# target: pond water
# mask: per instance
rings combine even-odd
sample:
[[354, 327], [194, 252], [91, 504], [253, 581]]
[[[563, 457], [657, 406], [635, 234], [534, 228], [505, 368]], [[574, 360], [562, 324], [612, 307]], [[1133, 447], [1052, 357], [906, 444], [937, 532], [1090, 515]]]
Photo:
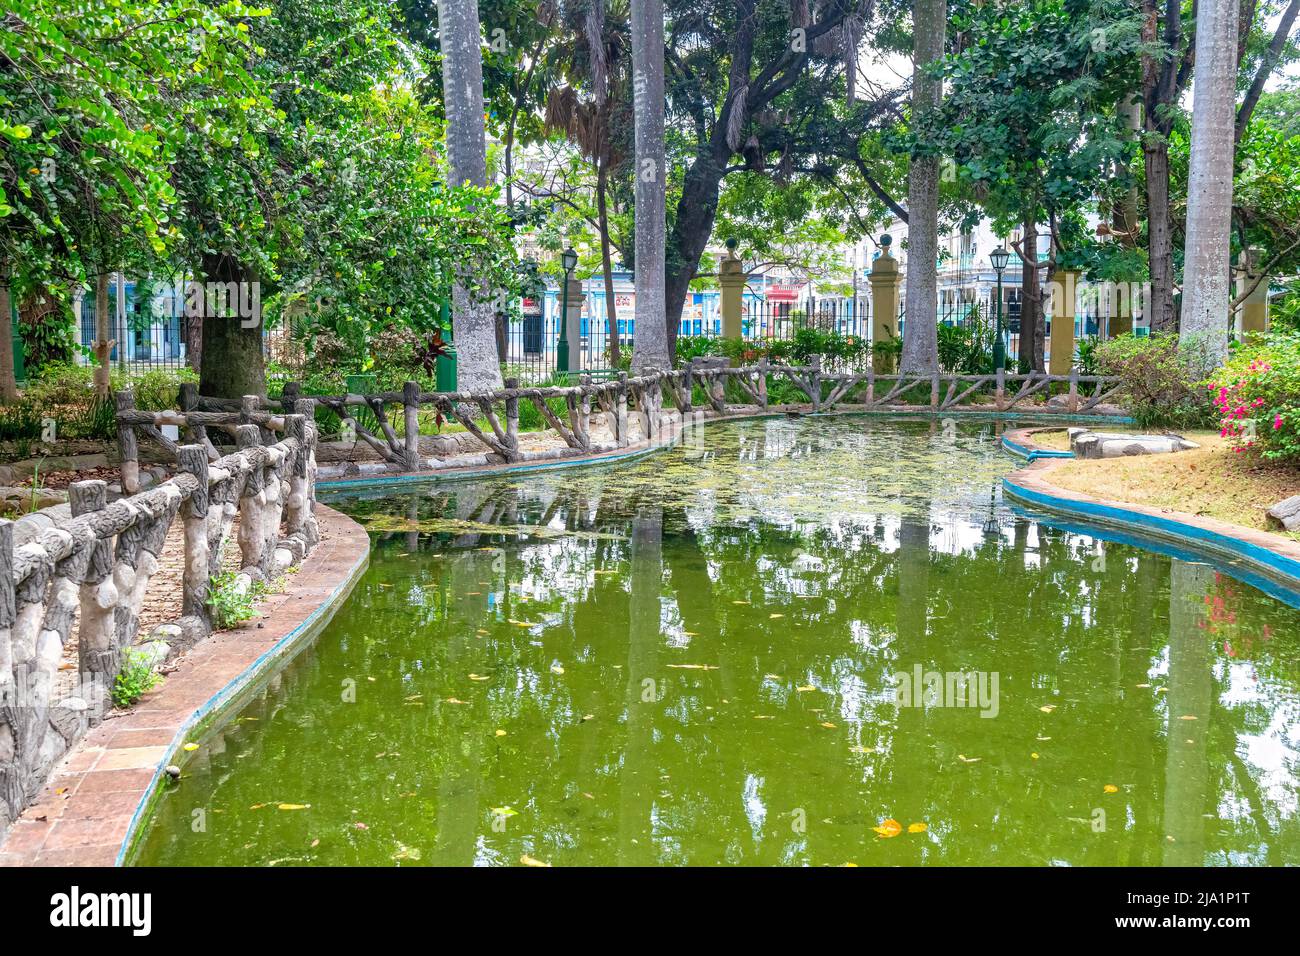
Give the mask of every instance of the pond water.
[[997, 447], [997, 424], [826, 417], [712, 424], [676, 448], [629, 464], [442, 484], [331, 501], [369, 526], [372, 566], [319, 640], [192, 756], [181, 782], [165, 792], [136, 857], [141, 864], [307, 865], [550, 864], [1031, 865], [1300, 864], [1300, 612], [1212, 567], [1058, 528], [1014, 510], [1002, 500], [999, 480], [1017, 464]]

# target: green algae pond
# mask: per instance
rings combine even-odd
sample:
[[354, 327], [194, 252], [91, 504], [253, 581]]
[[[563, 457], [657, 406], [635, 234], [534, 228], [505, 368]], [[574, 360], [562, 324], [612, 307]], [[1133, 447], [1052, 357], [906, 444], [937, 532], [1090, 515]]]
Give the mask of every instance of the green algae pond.
[[720, 422], [690, 433], [681, 445], [632, 462], [358, 492], [329, 501], [369, 527], [372, 563], [354, 592], [317, 640], [186, 758], [182, 779], [163, 792], [133, 854], [140, 865], [1300, 865], [1300, 612], [1286, 593], [1264, 593], [1225, 568], [1023, 512], [1002, 499], [1001, 478], [1019, 465], [997, 445], [1000, 423], [886, 419], [844, 416]]

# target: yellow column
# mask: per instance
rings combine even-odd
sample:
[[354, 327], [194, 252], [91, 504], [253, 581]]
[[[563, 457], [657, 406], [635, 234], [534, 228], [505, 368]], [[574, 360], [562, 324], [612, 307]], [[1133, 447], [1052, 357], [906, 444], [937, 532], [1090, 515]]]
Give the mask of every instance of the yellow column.
[[1051, 317], [1050, 358], [1049, 373], [1055, 375], [1068, 375], [1073, 367], [1075, 345], [1074, 330], [1076, 314], [1076, 294], [1079, 271], [1059, 270], [1051, 274]]
[[1268, 294], [1269, 280], [1268, 276], [1260, 277], [1255, 268], [1259, 258], [1258, 250], [1252, 250], [1253, 256], [1242, 255], [1243, 268], [1238, 274], [1238, 295], [1255, 286], [1247, 295], [1240, 308], [1237, 331], [1242, 342], [1253, 335], [1261, 335], [1267, 330], [1268, 318]]
[[743, 293], [747, 277], [743, 271], [741, 260], [735, 254], [734, 247], [729, 241], [727, 255], [721, 260], [719, 279], [721, 290], [722, 336], [726, 338], [739, 338], [743, 336], [742, 313]]
[[[873, 345], [885, 341], [898, 334], [897, 321], [902, 274], [899, 270], [898, 261], [891, 253], [892, 238], [886, 235], [881, 238], [881, 253], [873, 263], [869, 279], [871, 291], [871, 334]], [[894, 371], [892, 361], [882, 354], [873, 353], [873, 369], [878, 374], [889, 374]]]

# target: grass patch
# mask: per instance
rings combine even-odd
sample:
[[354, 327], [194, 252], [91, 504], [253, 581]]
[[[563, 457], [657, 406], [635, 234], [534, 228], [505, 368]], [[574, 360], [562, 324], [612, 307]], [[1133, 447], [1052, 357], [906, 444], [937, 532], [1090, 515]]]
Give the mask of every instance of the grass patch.
[[[1065, 460], [1053, 469], [1049, 481], [1062, 488], [1118, 501], [1212, 518], [1259, 530], [1270, 530], [1265, 512], [1278, 501], [1300, 493], [1300, 468], [1264, 463], [1251, 454], [1233, 452], [1228, 442], [1216, 432], [1196, 431], [1181, 434], [1202, 446], [1197, 449], [1171, 454], [1092, 460]], [[1298, 532], [1281, 535], [1299, 541]]]

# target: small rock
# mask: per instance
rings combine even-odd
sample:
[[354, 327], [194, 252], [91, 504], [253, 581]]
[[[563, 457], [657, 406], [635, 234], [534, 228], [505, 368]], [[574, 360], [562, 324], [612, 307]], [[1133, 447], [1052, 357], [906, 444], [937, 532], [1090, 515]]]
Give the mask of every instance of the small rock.
[[183, 631], [180, 625], [173, 623], [164, 623], [156, 626], [152, 631], [150, 635], [150, 639], [161, 641], [173, 642], [180, 639], [183, 635]]
[[1269, 523], [1278, 526], [1287, 531], [1300, 531], [1300, 494], [1283, 500], [1270, 508], [1267, 513]]
[[[136, 646], [135, 650], [142, 663], [147, 663], [150, 668], [156, 668], [166, 661], [171, 649], [168, 642], [161, 640], [151, 640]], [[160, 625], [164, 627], [169, 625]]]
[[175, 765], [169, 765], [165, 768], [164, 772], [168, 777], [174, 780], [179, 779], [181, 775], [181, 771], [179, 767]]

